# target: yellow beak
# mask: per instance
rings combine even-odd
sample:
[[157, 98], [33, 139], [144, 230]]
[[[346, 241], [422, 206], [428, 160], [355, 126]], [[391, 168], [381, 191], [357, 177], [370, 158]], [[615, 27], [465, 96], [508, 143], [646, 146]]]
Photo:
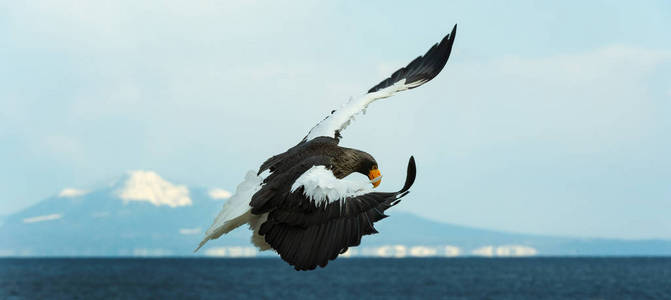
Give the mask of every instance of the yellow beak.
[[380, 172], [379, 169], [373, 169], [369, 171], [369, 175], [368, 176], [370, 180], [371, 184], [372, 183], [374, 188], [378, 187], [380, 185], [382, 177]]

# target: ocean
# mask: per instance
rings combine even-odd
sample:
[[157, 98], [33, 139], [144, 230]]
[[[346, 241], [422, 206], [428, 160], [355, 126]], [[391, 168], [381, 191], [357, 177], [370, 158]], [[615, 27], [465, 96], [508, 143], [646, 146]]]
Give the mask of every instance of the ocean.
[[281, 260], [273, 258], [217, 259], [199, 258], [52, 258], [0, 259], [0, 299], [272, 299], [522, 299], [671, 299], [671, 258], [542, 258], [405, 258], [401, 259], [369, 258], [341, 258], [331, 262], [326, 268], [309, 271], [296, 271]]

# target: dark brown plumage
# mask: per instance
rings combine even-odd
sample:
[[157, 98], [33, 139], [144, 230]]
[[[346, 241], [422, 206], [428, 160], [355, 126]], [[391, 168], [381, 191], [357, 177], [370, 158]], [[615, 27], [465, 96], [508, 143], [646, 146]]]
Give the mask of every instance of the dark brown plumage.
[[[263, 188], [254, 194], [250, 203], [252, 214], [269, 213], [267, 221], [262, 224], [258, 233], [278, 252], [283, 259], [291, 264], [298, 270], [307, 270], [326, 265], [328, 261], [334, 259], [349, 247], [358, 245], [363, 235], [377, 233], [372, 224], [386, 217], [383, 213], [386, 209], [397, 203], [407, 192], [414, 181], [416, 169], [413, 157], [409, 163], [406, 184], [400, 191], [393, 193], [371, 193], [325, 204], [325, 207], [317, 207], [305, 196], [302, 187], [291, 193], [291, 186], [300, 176], [315, 165], [322, 165], [331, 170], [336, 178], [341, 179], [354, 172], [359, 172], [365, 175], [377, 163], [371, 155], [363, 151], [337, 146], [340, 139], [340, 130], [335, 130], [333, 137], [320, 136], [310, 140], [305, 139], [295, 146], [285, 152], [272, 157], [261, 165], [258, 174], [268, 170], [272, 173], [264, 180]], [[376, 92], [403, 80], [410, 90], [432, 79], [443, 69], [450, 55], [456, 32], [456, 24], [451, 33], [425, 53], [369, 90], [368, 93]]]
[[260, 174], [268, 169], [271, 173], [264, 181], [265, 185], [253, 196], [250, 204], [253, 214], [260, 214], [265, 213], [287, 200], [286, 198], [294, 181], [310, 168], [317, 165], [322, 165], [331, 170], [336, 178], [341, 179], [354, 172], [359, 172], [365, 175], [377, 163], [371, 155], [362, 151], [338, 146], [338, 140], [328, 137], [319, 137], [310, 141], [302, 142], [283, 153], [274, 156], [263, 163], [258, 172]]
[[[371, 156], [364, 152], [343, 147], [304, 145], [299, 145], [274, 158], [274, 163], [267, 167], [273, 170], [266, 183], [251, 199], [252, 213], [257, 214], [269, 212], [266, 222], [262, 224], [258, 233], [264, 237], [266, 242], [279, 253], [282, 258], [299, 270], [310, 270], [318, 266], [322, 267], [352, 246], [358, 246], [362, 236], [377, 233], [372, 224], [386, 217], [384, 211], [399, 202], [401, 198], [407, 194], [414, 181], [416, 174], [414, 158], [410, 158], [405, 186], [397, 192], [385, 193], [370, 193], [324, 204], [318, 207], [306, 197], [302, 188], [290, 192], [291, 183], [316, 163], [329, 167], [336, 167], [330, 163], [351, 155], [344, 176], [356, 171], [356, 165], [368, 165], [375, 163]], [[294, 159], [303, 159], [298, 164], [290, 164]], [[276, 182], [287, 182], [284, 184], [272, 184]], [[317, 145], [325, 141], [316, 141]], [[265, 170], [263, 166], [260, 172]]]
[[[286, 261], [298, 270], [308, 270], [325, 265], [350, 247], [359, 245], [362, 236], [377, 233], [374, 223], [386, 217], [385, 210], [396, 204], [407, 194], [415, 179], [416, 169], [414, 158], [410, 157], [404, 187], [396, 192], [373, 192], [358, 188], [350, 193], [350, 182], [340, 180], [355, 172], [367, 175], [375, 187], [379, 184], [380, 174], [374, 157], [364, 151], [338, 146], [342, 131], [353, 119], [356, 114], [367, 107], [372, 101], [389, 97], [396, 92], [417, 87], [434, 78], [444, 67], [450, 55], [456, 32], [456, 24], [452, 31], [423, 55], [418, 57], [369, 90], [367, 94], [355, 101], [351, 101], [339, 110], [335, 110], [312, 129], [300, 143], [284, 152], [268, 159], [260, 166], [257, 175], [268, 172], [267, 177], [250, 178], [255, 189], [242, 190], [252, 196], [248, 206], [243, 202], [250, 198], [236, 198], [241, 200], [224, 207], [199, 246], [245, 223], [250, 224], [255, 233], [252, 238], [253, 243], [263, 250], [272, 248]], [[312, 185], [313, 192], [318, 188], [322, 193], [318, 201], [306, 192]], [[307, 172], [316, 166], [322, 172], [317, 175]], [[333, 186], [345, 186], [343, 194]], [[310, 179], [296, 181], [305, 174]]]

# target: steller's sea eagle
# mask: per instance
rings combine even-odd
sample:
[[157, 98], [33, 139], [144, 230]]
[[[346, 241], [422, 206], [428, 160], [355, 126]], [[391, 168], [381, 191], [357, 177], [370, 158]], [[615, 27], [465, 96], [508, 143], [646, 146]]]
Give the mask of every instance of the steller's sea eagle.
[[[405, 184], [398, 192], [372, 192], [379, 185], [382, 177], [376, 161], [371, 155], [363, 151], [338, 146], [342, 131], [349, 125], [355, 115], [361, 112], [373, 101], [389, 97], [397, 92], [418, 87], [438, 75], [445, 65], [450, 55], [456, 32], [456, 24], [452, 31], [423, 55], [418, 57], [369, 90], [365, 95], [351, 100], [319, 122], [297, 145], [265, 161], [256, 172], [250, 171], [231, 198], [227, 201], [209, 229], [196, 251], [209, 240], [217, 238], [244, 224], [248, 224], [253, 231], [252, 243], [262, 251], [273, 249], [287, 262], [298, 270], [310, 270], [319, 266], [323, 267], [350, 247], [360, 245], [361, 236], [378, 233], [372, 224], [386, 217], [384, 211], [399, 202], [407, 193], [414, 181], [416, 173], [414, 158], [410, 156]], [[371, 180], [356, 181], [347, 175], [360, 172]]]

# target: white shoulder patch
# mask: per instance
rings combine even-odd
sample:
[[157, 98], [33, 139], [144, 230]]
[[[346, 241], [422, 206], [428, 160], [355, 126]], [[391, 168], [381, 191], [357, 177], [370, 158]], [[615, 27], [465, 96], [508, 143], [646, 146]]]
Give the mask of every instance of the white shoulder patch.
[[372, 186], [370, 182], [364, 175], [357, 173], [353, 173], [342, 179], [336, 178], [333, 173], [324, 166], [314, 166], [301, 175], [294, 183], [291, 188], [291, 192], [296, 191], [299, 187], [304, 187], [304, 194], [309, 198], [313, 200], [316, 205], [338, 201], [344, 201], [347, 197], [356, 196], [372, 192]]

